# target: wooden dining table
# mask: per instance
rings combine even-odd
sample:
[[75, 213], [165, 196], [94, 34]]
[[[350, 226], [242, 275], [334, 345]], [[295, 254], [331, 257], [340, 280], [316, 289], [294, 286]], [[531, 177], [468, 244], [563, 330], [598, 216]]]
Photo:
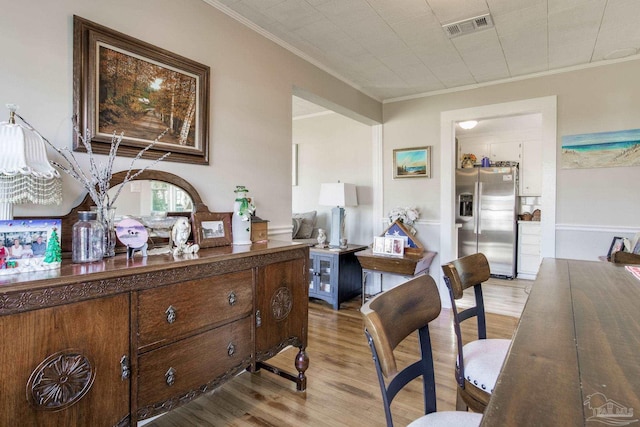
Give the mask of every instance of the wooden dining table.
[[513, 337], [512, 344], [483, 417], [482, 426], [618, 426], [623, 425], [640, 426], [640, 316], [640, 281], [622, 265], [605, 262], [544, 258]]

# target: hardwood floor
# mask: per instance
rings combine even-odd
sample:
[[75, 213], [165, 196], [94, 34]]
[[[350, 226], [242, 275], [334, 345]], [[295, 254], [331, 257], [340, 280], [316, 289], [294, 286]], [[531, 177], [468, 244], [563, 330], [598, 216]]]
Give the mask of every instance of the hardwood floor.
[[[307, 372], [308, 384], [306, 392], [296, 392], [294, 384], [266, 371], [253, 374], [245, 372], [210, 394], [201, 397], [147, 424], [148, 427], [271, 426], [277, 427], [322, 426], [385, 426], [385, 420], [380, 391], [370, 351], [364, 337], [359, 309], [361, 300], [357, 297], [343, 304], [338, 312], [323, 302], [311, 301], [309, 305], [309, 346], [310, 366]], [[488, 336], [498, 338], [511, 338], [527, 295], [525, 291], [532, 281], [500, 281], [495, 284], [493, 280], [483, 286], [488, 315]], [[455, 342], [450, 310], [443, 309], [442, 314], [430, 325], [436, 372], [436, 390], [438, 397], [438, 410], [455, 410], [455, 390], [454, 376]], [[392, 411], [396, 425], [405, 425], [422, 414], [421, 385], [417, 381], [400, 393], [392, 405]], [[410, 337], [396, 349], [399, 363], [413, 362], [418, 353], [417, 338]], [[287, 349], [269, 362], [283, 370], [292, 371], [296, 349]]]
[[[512, 280], [491, 278], [482, 285], [485, 308], [485, 312], [504, 315], [520, 318], [528, 294], [534, 281], [514, 279]], [[462, 308], [471, 306], [475, 303], [473, 290], [464, 294], [463, 298], [457, 302], [458, 307]]]

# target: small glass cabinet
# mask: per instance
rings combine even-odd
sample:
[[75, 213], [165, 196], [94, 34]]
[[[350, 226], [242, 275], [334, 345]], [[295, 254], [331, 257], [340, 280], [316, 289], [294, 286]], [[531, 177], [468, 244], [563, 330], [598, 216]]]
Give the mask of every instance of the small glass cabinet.
[[367, 246], [357, 245], [348, 245], [345, 249], [336, 250], [310, 247], [309, 297], [323, 300], [329, 303], [337, 310], [342, 302], [361, 294], [362, 272], [359, 262], [355, 256], [355, 252], [365, 249]]

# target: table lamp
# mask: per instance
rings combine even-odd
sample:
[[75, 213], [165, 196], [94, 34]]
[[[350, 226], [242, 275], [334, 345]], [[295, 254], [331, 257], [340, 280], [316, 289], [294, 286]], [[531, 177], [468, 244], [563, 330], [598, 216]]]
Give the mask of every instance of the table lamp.
[[59, 204], [62, 199], [62, 188], [60, 174], [49, 162], [46, 152], [45, 142], [39, 134], [31, 129], [15, 123], [15, 112], [18, 107], [12, 104], [7, 104], [10, 113], [9, 122], [0, 122], [0, 220], [8, 220], [13, 219], [13, 204], [20, 203], [49, 204], [55, 203]]
[[343, 237], [344, 233], [344, 206], [358, 206], [357, 200], [356, 185], [352, 184], [337, 182], [339, 183], [322, 183], [320, 189], [319, 204], [325, 206], [333, 206], [332, 210], [330, 242], [330, 247], [340, 247], [340, 241]]

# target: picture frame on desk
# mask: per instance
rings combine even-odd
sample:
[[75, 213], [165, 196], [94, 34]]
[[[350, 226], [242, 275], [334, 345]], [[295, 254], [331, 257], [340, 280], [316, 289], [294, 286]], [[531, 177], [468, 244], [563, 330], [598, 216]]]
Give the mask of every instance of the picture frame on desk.
[[385, 238], [382, 236], [374, 236], [374, 242], [372, 248], [372, 252], [375, 254], [384, 254], [384, 248]]
[[624, 249], [624, 239], [621, 237], [614, 237], [613, 239], [607, 255], [607, 259], [610, 260], [613, 253]]
[[630, 249], [633, 254], [640, 255], [640, 233], [636, 233], [634, 237], [631, 242], [631, 247]]
[[383, 236], [388, 237], [398, 237], [404, 239], [404, 249], [403, 254], [412, 255], [420, 255], [424, 252], [424, 248], [420, 242], [415, 238], [413, 233], [400, 221], [396, 220], [384, 231]]
[[232, 239], [231, 217], [232, 213], [228, 212], [221, 213], [209, 212], [197, 212], [192, 215], [193, 231], [194, 241], [202, 248], [225, 246], [231, 245]]
[[373, 254], [382, 255], [395, 256], [400, 257], [404, 256], [405, 245], [405, 241], [402, 237], [386, 236], [375, 236], [372, 251]]
[[60, 267], [59, 258], [56, 265], [47, 260], [47, 255], [54, 256], [56, 251], [61, 258], [60, 242], [61, 234], [61, 219], [34, 218], [33, 219], [5, 220], [0, 221], [0, 275], [19, 273], [40, 270], [46, 270]]

